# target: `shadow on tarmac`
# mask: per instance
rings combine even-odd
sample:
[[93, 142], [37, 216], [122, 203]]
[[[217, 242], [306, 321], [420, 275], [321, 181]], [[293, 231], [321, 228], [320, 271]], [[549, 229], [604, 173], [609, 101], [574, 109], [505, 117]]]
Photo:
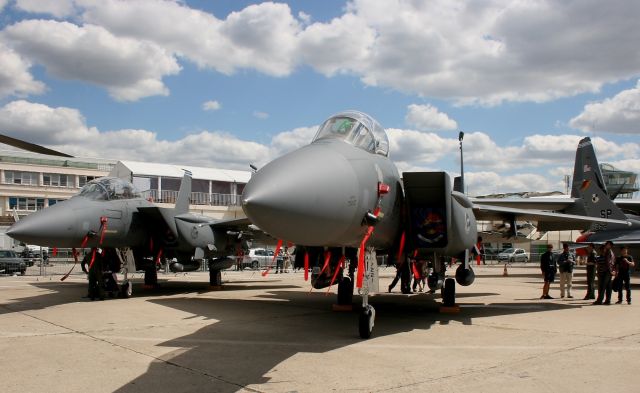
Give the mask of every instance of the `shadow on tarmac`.
[[[186, 312], [215, 322], [193, 333], [163, 342], [157, 345], [176, 349], [152, 362], [146, 373], [122, 386], [117, 392], [162, 391], [199, 392], [203, 391], [234, 392], [255, 384], [269, 384], [270, 390], [278, 390], [268, 372], [290, 358], [307, 353], [323, 353], [363, 342], [357, 335], [357, 312], [332, 312], [331, 308], [335, 300], [335, 294], [325, 295], [324, 291], [312, 292], [295, 285], [284, 285], [276, 283], [234, 282], [225, 285], [224, 291], [261, 290], [267, 291], [248, 299], [222, 299], [205, 296], [210, 292], [207, 283], [195, 282], [161, 281], [161, 290], [143, 290], [141, 282], [134, 282], [134, 297], [149, 297], [144, 301]], [[440, 296], [422, 293], [409, 296], [396, 294], [375, 296], [369, 300], [376, 310], [377, 315], [373, 338], [405, 333], [416, 329], [427, 330], [434, 325], [445, 325], [454, 322], [472, 326], [474, 318], [549, 311], [581, 307], [585, 304], [543, 302], [538, 299], [527, 299], [518, 303], [487, 303], [483, 300], [474, 302], [473, 298], [499, 295], [495, 293], [466, 292], [458, 294], [461, 311], [456, 314], [439, 313]], [[0, 308], [0, 313], [4, 313], [41, 309], [61, 304], [90, 301], [82, 298], [86, 293], [87, 285], [83, 283], [51, 281], [30, 284], [46, 291], [36, 296], [16, 299]], [[360, 296], [354, 296], [354, 310], [360, 303]], [[291, 288], [301, 288], [295, 291], [285, 290]]]
[[[235, 392], [250, 385], [273, 383], [266, 390], [279, 390], [267, 373], [286, 360], [303, 353], [324, 353], [347, 346], [363, 342], [357, 335], [357, 312], [334, 312], [330, 310], [336, 296], [317, 292], [269, 290], [265, 295], [243, 300], [208, 298], [180, 298], [148, 299], [153, 303], [217, 321], [193, 333], [158, 344], [177, 349], [151, 364], [146, 373], [123, 386], [118, 392], [152, 391], [158, 389], [165, 391], [198, 391]], [[375, 307], [377, 315], [373, 337], [389, 336], [417, 329], [427, 330], [436, 324], [445, 325], [455, 321], [470, 326], [474, 318], [575, 308], [581, 306], [538, 302], [485, 304], [480, 302], [461, 302], [462, 308], [459, 314], [439, 314], [440, 298], [428, 294], [410, 295], [373, 296], [370, 300]], [[486, 293], [464, 293], [464, 298], [486, 296]], [[360, 296], [354, 296], [354, 305], [360, 304]], [[295, 380], [297, 376], [291, 375], [287, 379]], [[353, 367], [347, 363], [343, 367]]]
[[[0, 315], [16, 312], [24, 312], [73, 303], [92, 301], [87, 297], [88, 283], [74, 282], [61, 282], [57, 280], [47, 280], [28, 284], [45, 291], [40, 295], [11, 299], [5, 304], [0, 304]], [[206, 282], [195, 282], [171, 281], [159, 279], [159, 289], [145, 289], [142, 281], [133, 281], [133, 297], [164, 296], [170, 296], [184, 294], [204, 294], [212, 291]], [[224, 285], [224, 291], [267, 290], [272, 290], [298, 288], [294, 285], [285, 285], [272, 281], [264, 280], [264, 284], [256, 285], [262, 281], [235, 281]], [[109, 296], [105, 293], [105, 301], [111, 300]], [[250, 283], [255, 285], [244, 285]]]

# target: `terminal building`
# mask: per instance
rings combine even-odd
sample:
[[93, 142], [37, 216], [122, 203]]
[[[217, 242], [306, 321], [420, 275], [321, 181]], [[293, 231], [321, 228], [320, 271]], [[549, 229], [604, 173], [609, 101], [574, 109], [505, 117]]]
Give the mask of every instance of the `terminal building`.
[[0, 152], [0, 248], [12, 248], [13, 240], [4, 234], [6, 229], [21, 217], [69, 198], [78, 193], [86, 183], [96, 178], [106, 176], [116, 176], [132, 182], [144, 197], [155, 202], [160, 206], [172, 206], [175, 202], [182, 178], [186, 170], [192, 173], [191, 211], [218, 219], [243, 218], [244, 214], [241, 208], [240, 196], [251, 175], [249, 171], [228, 170], [200, 167], [87, 158], [64, 158], [33, 153], [6, 150]]

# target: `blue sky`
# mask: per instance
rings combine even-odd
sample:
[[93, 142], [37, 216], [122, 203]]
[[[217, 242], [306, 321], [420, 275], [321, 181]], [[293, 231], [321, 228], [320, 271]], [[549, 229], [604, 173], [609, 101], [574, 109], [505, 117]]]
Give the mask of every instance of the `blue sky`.
[[640, 5], [627, 1], [561, 3], [544, 1], [518, 2], [491, 0], [484, 2], [328, 1], [255, 2], [251, 1], [184, 1], [0, 0], [0, 128], [4, 133], [79, 155], [243, 169], [251, 162], [262, 164], [310, 140], [316, 126], [331, 114], [348, 108], [370, 113], [389, 131], [393, 158], [402, 170], [446, 170], [455, 175], [457, 168], [457, 130], [465, 130], [466, 175], [471, 193], [562, 190], [562, 174], [570, 174], [577, 140], [586, 135], [593, 137], [600, 159], [624, 169], [640, 171], [638, 133], [640, 126], [640, 55], [637, 49]]

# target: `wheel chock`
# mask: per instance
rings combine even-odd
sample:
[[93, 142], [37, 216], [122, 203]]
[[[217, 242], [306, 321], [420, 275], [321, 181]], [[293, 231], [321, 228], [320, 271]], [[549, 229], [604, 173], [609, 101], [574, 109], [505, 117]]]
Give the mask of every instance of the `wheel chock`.
[[332, 306], [332, 310], [338, 312], [349, 312], [353, 311], [353, 305], [351, 304], [342, 305], [340, 304], [333, 304]]
[[445, 314], [455, 314], [460, 312], [460, 307], [459, 305], [455, 305], [453, 306], [440, 306], [439, 308], [439, 312]]
[[225, 288], [221, 285], [210, 285], [209, 288], [209, 290], [216, 291], [220, 291], [224, 289]]
[[143, 287], [143, 289], [150, 290], [156, 289], [156, 286], [147, 284], [144, 284]]

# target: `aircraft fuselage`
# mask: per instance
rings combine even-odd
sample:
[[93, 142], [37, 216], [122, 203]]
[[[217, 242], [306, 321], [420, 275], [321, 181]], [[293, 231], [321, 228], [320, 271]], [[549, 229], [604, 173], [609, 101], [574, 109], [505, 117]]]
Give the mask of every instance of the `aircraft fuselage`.
[[[368, 244], [380, 249], [390, 248], [398, 233], [400, 224], [402, 203], [402, 189], [400, 176], [394, 164], [387, 157], [369, 152], [338, 139], [321, 139], [272, 161], [253, 175], [243, 192], [243, 208], [249, 219], [264, 231], [279, 239], [308, 246], [358, 247], [368, 229], [364, 220], [366, 213], [374, 213], [379, 206], [379, 220]], [[379, 196], [379, 184], [389, 185], [388, 193]]]

